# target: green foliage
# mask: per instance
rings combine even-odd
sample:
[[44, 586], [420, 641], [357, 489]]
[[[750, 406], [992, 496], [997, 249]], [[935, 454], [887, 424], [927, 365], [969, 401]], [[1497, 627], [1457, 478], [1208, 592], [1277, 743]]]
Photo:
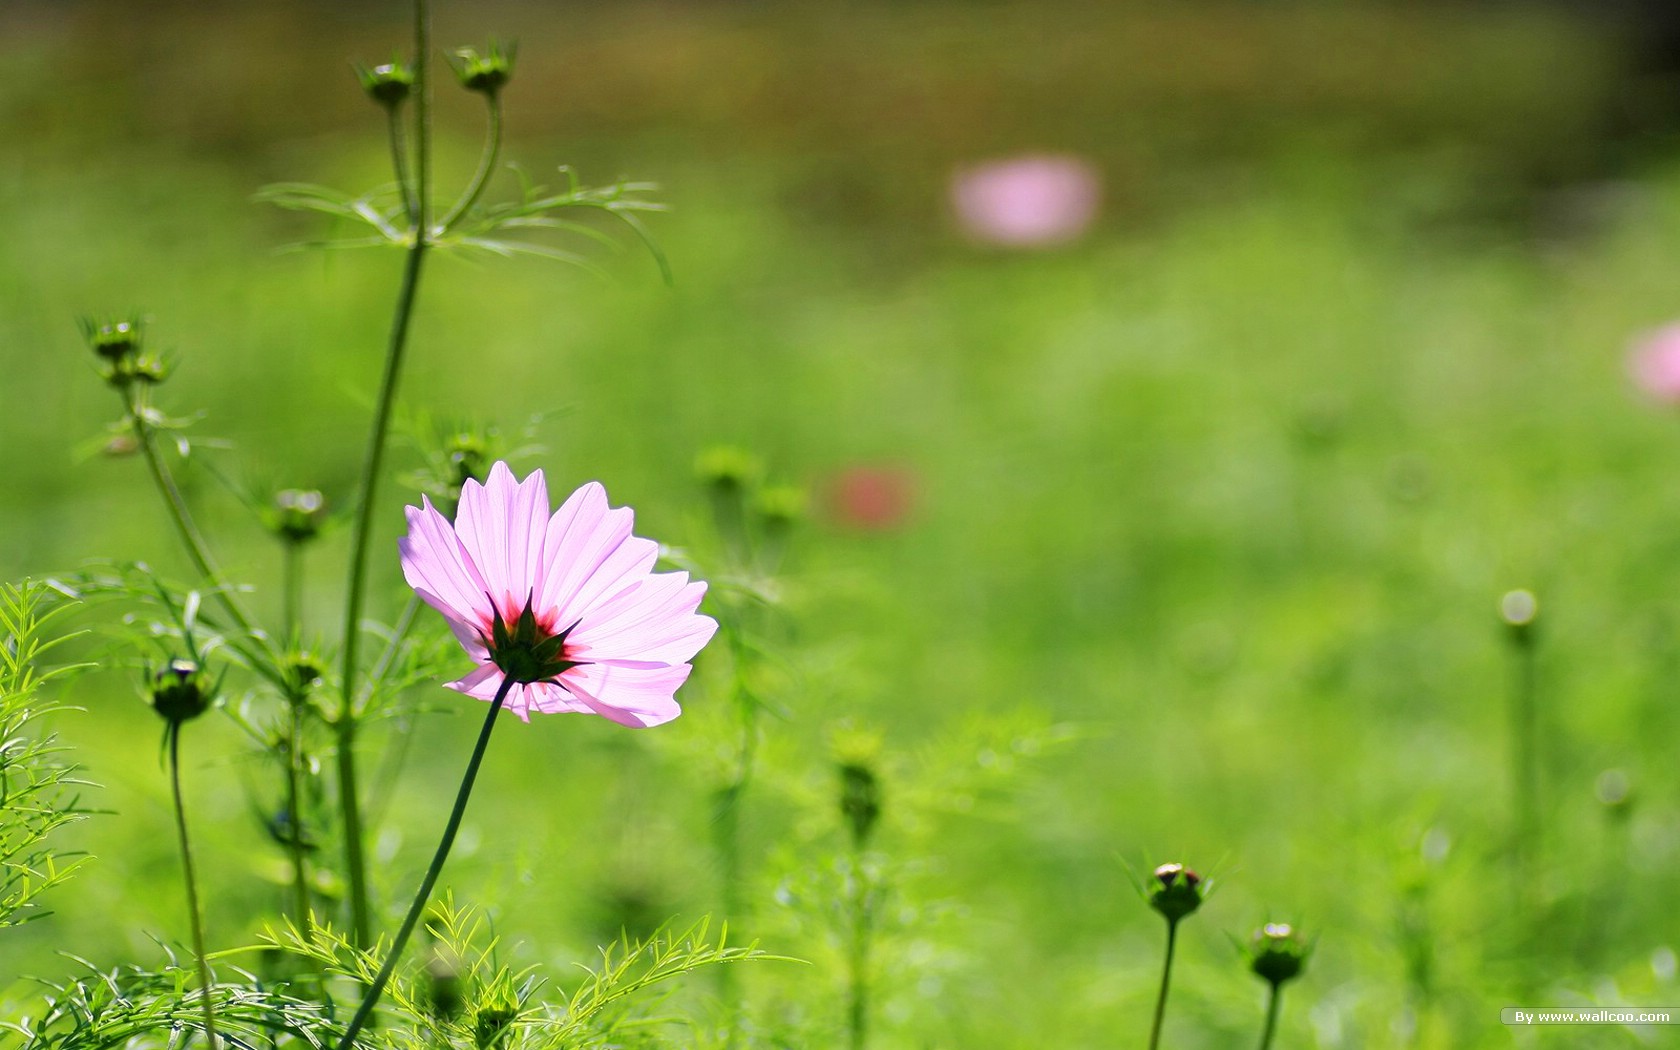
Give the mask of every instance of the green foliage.
[[36, 898], [68, 878], [85, 858], [60, 854], [47, 841], [55, 831], [88, 815], [77, 792], [85, 783], [76, 776], [76, 767], [61, 757], [66, 750], [39, 723], [58, 707], [41, 699], [41, 687], [76, 670], [72, 665], [42, 669], [43, 656], [72, 636], [61, 633], [61, 621], [74, 606], [61, 589], [27, 579], [20, 584], [0, 584], [0, 929], [43, 917]]
[[[398, 1050], [445, 1047], [461, 1050], [589, 1050], [617, 1046], [685, 1046], [681, 1041], [664, 1041], [657, 1033], [675, 1019], [649, 1011], [648, 996], [675, 979], [705, 967], [782, 959], [759, 950], [755, 944], [729, 946], [726, 927], [712, 939], [707, 920], [680, 930], [663, 928], [644, 940], [625, 937], [601, 949], [598, 965], [583, 968], [583, 976], [545, 995], [551, 984], [533, 967], [516, 969], [500, 961], [500, 939], [492, 934], [481, 911], [458, 907], [448, 897], [434, 905], [425, 927], [431, 941], [420, 958], [394, 976], [381, 1005], [382, 1023], [360, 1037], [360, 1045]], [[374, 979], [384, 961], [386, 945], [361, 951], [328, 924], [314, 923], [306, 932], [290, 922], [267, 935], [271, 944], [330, 975], [365, 984]]]

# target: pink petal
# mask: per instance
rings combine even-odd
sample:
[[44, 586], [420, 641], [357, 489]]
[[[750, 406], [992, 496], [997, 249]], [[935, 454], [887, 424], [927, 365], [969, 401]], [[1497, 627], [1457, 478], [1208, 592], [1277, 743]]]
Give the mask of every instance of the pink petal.
[[715, 619], [695, 612], [707, 588], [703, 582], [689, 582], [687, 572], [645, 576], [638, 586], [621, 592], [606, 603], [587, 612], [567, 641], [580, 658], [590, 660], [625, 660], [673, 664], [688, 661], [711, 639], [718, 626]]
[[539, 574], [547, 524], [548, 498], [543, 471], [535, 470], [523, 483], [517, 482], [505, 462], [498, 461], [492, 468], [484, 485], [470, 479], [463, 484], [455, 530], [505, 617], [512, 619], [531, 597]]
[[634, 515], [628, 508], [610, 509], [604, 488], [597, 482], [589, 482], [572, 494], [549, 522], [542, 558], [546, 570], [538, 598], [539, 608], [555, 615], [555, 626], [562, 629], [578, 618], [586, 602], [594, 599], [603, 587], [610, 586], [641, 566], [645, 573], [657, 556], [657, 546], [648, 541], [630, 537]]
[[676, 718], [682, 712], [673, 695], [692, 670], [686, 665], [641, 667], [606, 664], [589, 664], [567, 670], [560, 678], [573, 695], [595, 713], [620, 724], [635, 728], [653, 727]]
[[423, 506], [405, 508], [410, 532], [398, 542], [404, 577], [422, 599], [450, 619], [470, 623], [487, 621], [491, 611], [486, 598], [484, 580], [447, 520], [423, 496]]

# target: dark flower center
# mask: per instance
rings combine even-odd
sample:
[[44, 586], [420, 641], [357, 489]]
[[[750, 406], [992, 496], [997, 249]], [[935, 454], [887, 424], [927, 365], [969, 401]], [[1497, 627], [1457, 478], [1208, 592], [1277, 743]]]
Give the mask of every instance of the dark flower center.
[[558, 632], [537, 620], [529, 596], [523, 609], [510, 626], [497, 607], [494, 612], [490, 638], [485, 641], [493, 662], [511, 680], [521, 683], [553, 682], [565, 671], [586, 662], [568, 658], [566, 640], [576, 623]]

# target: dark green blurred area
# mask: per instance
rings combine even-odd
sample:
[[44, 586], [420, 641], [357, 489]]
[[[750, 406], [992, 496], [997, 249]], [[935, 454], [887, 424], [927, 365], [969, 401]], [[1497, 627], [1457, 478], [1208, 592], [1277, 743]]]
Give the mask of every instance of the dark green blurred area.
[[[1672, 81], [1625, 24], [1555, 8], [1440, 4], [440, 5], [439, 45], [517, 38], [508, 156], [542, 179], [569, 163], [589, 182], [652, 178], [674, 210], [652, 222], [677, 274], [669, 291], [641, 253], [601, 254], [615, 281], [534, 262], [438, 259], [426, 280], [404, 400], [413, 410], [518, 430], [536, 413], [552, 490], [600, 477], [648, 535], [706, 554], [711, 542], [691, 463], [701, 447], [737, 442], [818, 497], [790, 567], [788, 722], [772, 724], [749, 846], [762, 860], [755, 935], [819, 968], [751, 975], [765, 1008], [821, 1019], [839, 999], [823, 939], [777, 912], [772, 890], [838, 849], [823, 740], [840, 717], [880, 726], [894, 755], [881, 848], [921, 864], [903, 892], [922, 908], [882, 950], [899, 991], [885, 996], [880, 1046], [1038, 1047], [1140, 1041], [1153, 987], [1159, 923], [1130, 893], [1123, 869], [1175, 858], [1216, 869], [1224, 886], [1187, 932], [1170, 1029], [1184, 1048], [1250, 1040], [1259, 996], [1225, 941], [1269, 917], [1298, 921], [1321, 945], [1284, 1019], [1290, 1046], [1507, 1046], [1496, 1012], [1522, 989], [1540, 1001], [1676, 1001], [1672, 892], [1680, 851], [1673, 755], [1679, 439], [1671, 417], [1628, 391], [1623, 347], [1680, 308], [1680, 175], [1668, 144]], [[358, 190], [387, 179], [381, 120], [349, 74], [406, 41], [403, 5], [10, 3], [0, 15], [0, 576], [43, 575], [101, 556], [184, 568], [139, 462], [94, 454], [118, 401], [98, 383], [75, 326], [81, 314], [140, 310], [181, 367], [161, 395], [223, 471], [258, 485], [351, 491], [399, 268], [394, 253], [274, 254], [321, 224], [249, 202], [263, 183], [300, 179]], [[644, 736], [578, 717], [505, 727], [447, 882], [491, 905], [527, 957], [557, 964], [586, 956], [618, 900], [695, 915], [711, 910], [704, 797], [729, 717], [702, 667], [677, 724]], [[82, 829], [99, 860], [53, 901], [59, 914], [11, 936], [3, 976], [69, 969], [50, 952], [146, 957], [146, 931], [183, 938], [151, 719], [120, 672], [83, 678], [63, 727], [113, 815]], [[1520, 585], [1541, 594], [1547, 824], [1539, 948], [1518, 933], [1503, 853], [1507, 811], [1500, 593]], [[1101, 217], [1077, 244], [1035, 253], [977, 246], [957, 230], [946, 195], [956, 167], [1041, 150], [1087, 157], [1104, 180]], [[279, 899], [244, 788], [265, 776], [227, 726], [205, 726], [193, 774], [221, 940], [248, 941]], [[421, 867], [472, 720], [429, 715], [379, 842], [383, 896], [399, 901]], [[194, 470], [190, 493], [260, 607], [277, 608], [275, 552], [206, 470]], [[912, 486], [908, 518], [884, 533], [850, 529], [832, 504], [837, 475], [858, 465], [893, 470]], [[472, 170], [480, 124], [473, 98], [439, 87], [439, 176], [452, 187]], [[984, 772], [1029, 735], [1015, 724], [1074, 723], [1083, 739], [1003, 784]], [[387, 488], [373, 614], [397, 610], [401, 483]], [[311, 623], [336, 627], [342, 531], [311, 565]], [[1606, 767], [1628, 770], [1637, 803], [1618, 817], [1592, 797]], [[950, 794], [940, 771], [954, 764], [990, 788]], [[1567, 1045], [1625, 1045], [1613, 1028]]]

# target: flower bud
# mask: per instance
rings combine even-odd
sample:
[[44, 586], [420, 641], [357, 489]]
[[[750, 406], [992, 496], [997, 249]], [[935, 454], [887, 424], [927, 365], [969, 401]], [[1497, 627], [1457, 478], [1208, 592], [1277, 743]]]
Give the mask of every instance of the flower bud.
[[1538, 603], [1534, 593], [1525, 589], [1517, 589], [1506, 593], [1500, 601], [1500, 614], [1509, 631], [1512, 642], [1519, 646], [1533, 645], [1535, 625], [1538, 613]]
[[454, 474], [453, 485], [458, 490], [468, 480], [484, 481], [486, 475], [488, 451], [484, 440], [478, 435], [462, 431], [451, 437], [445, 447], [448, 460]]
[[695, 472], [700, 481], [715, 493], [736, 499], [757, 483], [763, 472], [763, 465], [756, 455], [737, 446], [715, 446], [701, 452], [695, 459]]
[[193, 661], [179, 658], [170, 661], [166, 667], [153, 676], [151, 692], [151, 705], [156, 712], [170, 723], [182, 723], [197, 717], [210, 707], [213, 690], [204, 682], [200, 666]]
[[324, 497], [318, 490], [286, 489], [275, 494], [272, 521], [273, 530], [287, 543], [300, 544], [313, 540], [317, 536], [326, 516]]
[[1156, 885], [1148, 895], [1149, 905], [1164, 916], [1169, 923], [1175, 923], [1197, 910], [1202, 903], [1204, 894], [1203, 881], [1194, 871], [1179, 863], [1167, 863], [1158, 867], [1153, 874]]
[[844, 762], [837, 766], [840, 778], [840, 809], [850, 828], [855, 846], [860, 850], [866, 845], [881, 812], [881, 793], [878, 777], [868, 765], [857, 762]]
[[414, 82], [414, 71], [404, 63], [395, 61], [370, 68], [356, 66], [356, 74], [365, 92], [375, 101], [388, 108], [394, 108], [402, 103], [411, 93]]
[[491, 40], [485, 55], [479, 54], [475, 48], [462, 47], [455, 50], [451, 63], [462, 86], [472, 91], [481, 93], [494, 98], [510, 78], [516, 50], [514, 44], [504, 45], [495, 40]]
[[518, 1002], [508, 989], [498, 988], [487, 993], [485, 1000], [474, 1009], [473, 1024], [475, 1050], [487, 1050], [501, 1040], [518, 1015]]
[[464, 1003], [463, 986], [459, 968], [455, 963], [453, 953], [443, 946], [434, 946], [425, 967], [425, 981], [422, 987], [424, 1009], [433, 1018], [447, 1023], [455, 1020], [463, 1013]]
[[1310, 947], [1288, 923], [1268, 923], [1253, 934], [1249, 949], [1251, 971], [1275, 986], [1294, 978], [1302, 972]]
[[754, 509], [767, 531], [776, 532], [784, 531], [805, 517], [809, 504], [809, 497], [804, 489], [796, 486], [783, 485], [763, 488], [754, 499]]
[[137, 357], [140, 352], [143, 340], [141, 323], [136, 319], [116, 321], [97, 322], [84, 318], [81, 323], [85, 337], [91, 350], [102, 359], [114, 366]]

